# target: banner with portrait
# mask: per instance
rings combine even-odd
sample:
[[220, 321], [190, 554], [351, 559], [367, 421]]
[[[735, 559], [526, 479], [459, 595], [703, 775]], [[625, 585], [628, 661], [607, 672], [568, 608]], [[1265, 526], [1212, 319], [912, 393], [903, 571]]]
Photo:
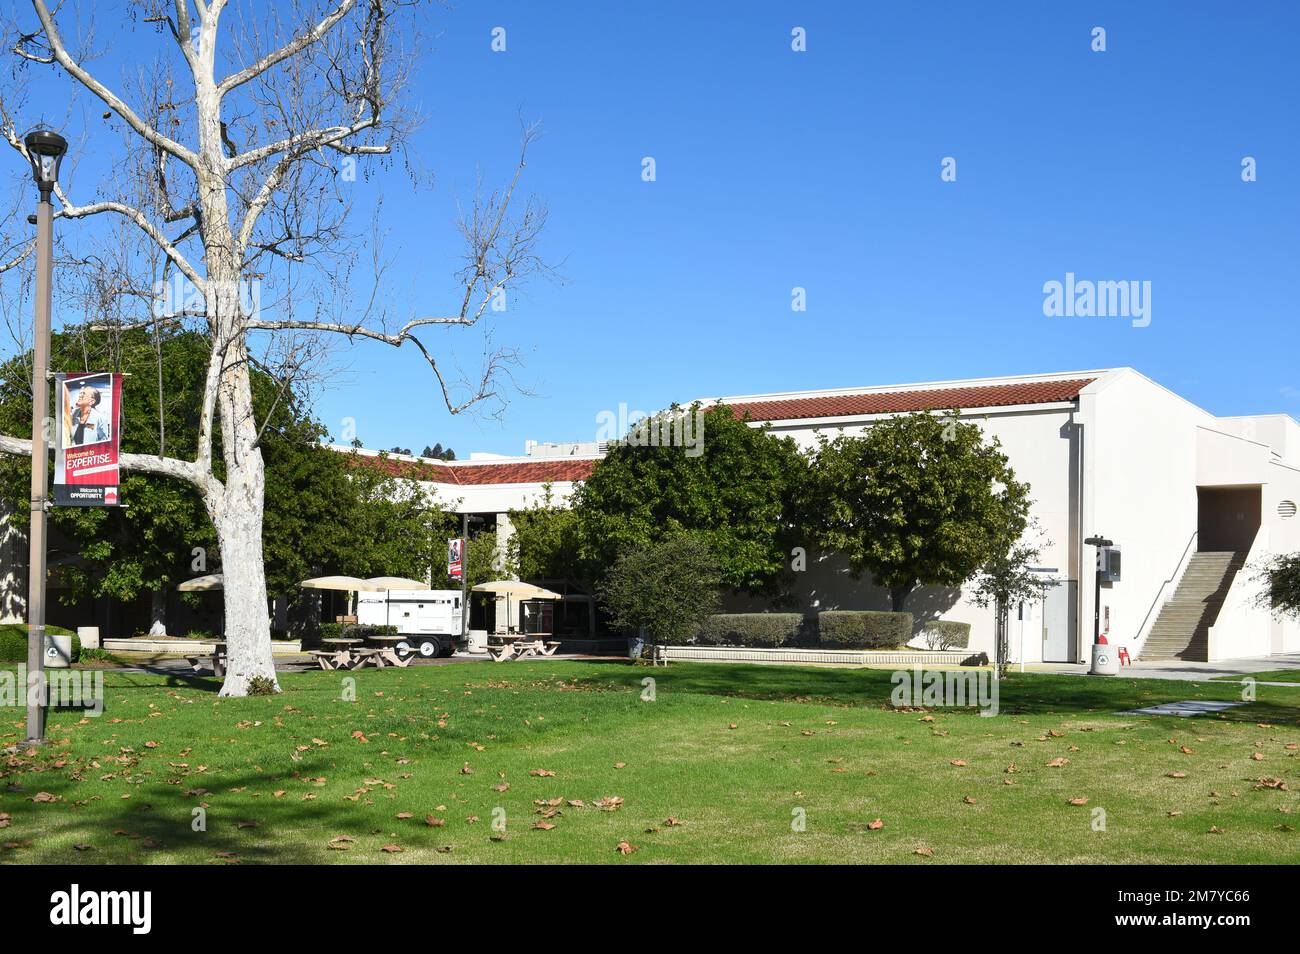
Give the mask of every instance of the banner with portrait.
[[109, 373], [57, 373], [55, 377], [55, 462], [53, 501], [57, 506], [119, 506], [119, 446], [122, 375]]

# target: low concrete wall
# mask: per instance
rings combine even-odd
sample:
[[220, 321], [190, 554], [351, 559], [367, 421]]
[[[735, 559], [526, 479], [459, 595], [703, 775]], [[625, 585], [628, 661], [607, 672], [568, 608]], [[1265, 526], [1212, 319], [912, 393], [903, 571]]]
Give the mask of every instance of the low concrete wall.
[[[180, 656], [209, 655], [214, 651], [215, 646], [213, 640], [135, 637], [133, 638], [106, 638], [102, 640], [103, 648], [107, 651], [139, 652], [155, 654], [168, 654]], [[271, 643], [275, 655], [298, 653], [302, 651], [301, 640], [275, 640]]]
[[888, 665], [985, 665], [988, 661], [985, 654], [968, 650], [936, 651], [842, 650], [815, 648], [765, 648], [730, 646], [659, 646], [659, 659], [670, 661], [726, 661], [756, 663], [795, 663], [849, 666]]

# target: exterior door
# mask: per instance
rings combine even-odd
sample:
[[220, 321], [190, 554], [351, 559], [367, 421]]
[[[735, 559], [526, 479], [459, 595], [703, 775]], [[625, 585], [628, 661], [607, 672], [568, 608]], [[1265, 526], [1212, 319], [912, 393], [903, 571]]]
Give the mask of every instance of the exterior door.
[[1042, 662], [1077, 662], [1077, 581], [1058, 581], [1048, 590], [1043, 600], [1042, 641]]

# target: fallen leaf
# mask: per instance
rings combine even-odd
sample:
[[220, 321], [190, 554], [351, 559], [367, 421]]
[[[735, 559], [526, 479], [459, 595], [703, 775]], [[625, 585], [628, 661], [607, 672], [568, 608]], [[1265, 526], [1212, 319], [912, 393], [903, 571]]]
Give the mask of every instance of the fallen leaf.
[[635, 851], [639, 850], [639, 846], [635, 846], [626, 840], [620, 841], [616, 847], [617, 852], [624, 855], [629, 855]]
[[884, 827], [883, 819], [877, 818], [867, 824], [868, 830], [878, 830]]

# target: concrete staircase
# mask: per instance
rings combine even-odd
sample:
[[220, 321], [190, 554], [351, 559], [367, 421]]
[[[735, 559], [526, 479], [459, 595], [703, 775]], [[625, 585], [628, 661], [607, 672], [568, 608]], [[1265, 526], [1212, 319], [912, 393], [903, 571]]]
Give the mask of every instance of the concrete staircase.
[[1163, 607], [1140, 653], [1140, 658], [1146, 660], [1175, 658], [1192, 661], [1208, 661], [1208, 630], [1215, 622], [1235, 575], [1244, 564], [1246, 552], [1196, 552], [1191, 558], [1172, 597]]

